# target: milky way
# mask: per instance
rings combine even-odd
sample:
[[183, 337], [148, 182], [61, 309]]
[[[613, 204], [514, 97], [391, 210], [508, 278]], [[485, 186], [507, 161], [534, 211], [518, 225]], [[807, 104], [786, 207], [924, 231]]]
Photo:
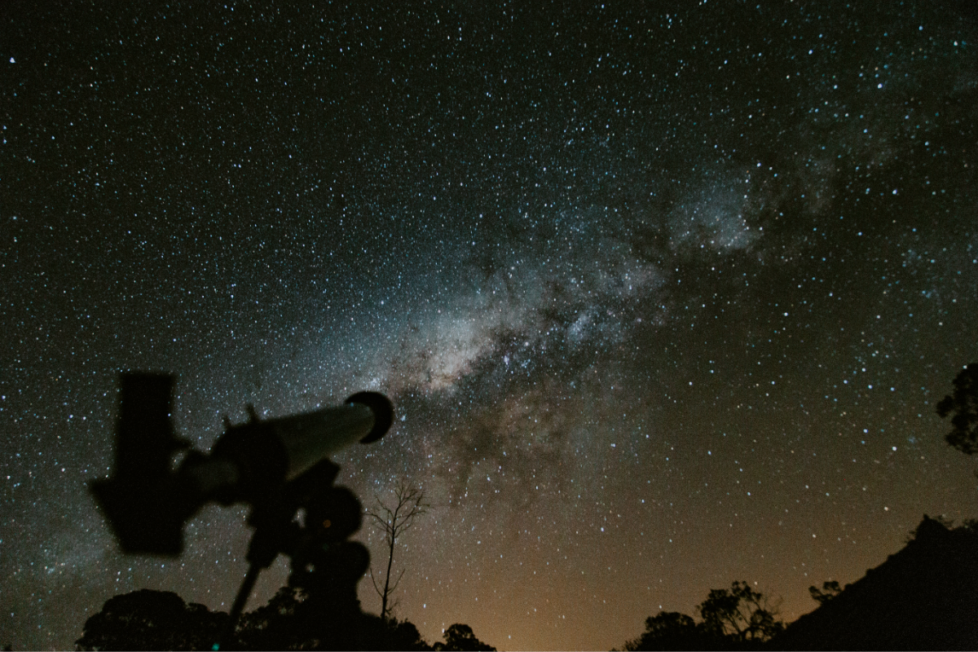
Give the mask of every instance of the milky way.
[[[973, 463], [941, 441], [949, 427], [933, 411], [959, 369], [978, 358], [978, 80], [974, 21], [953, 3], [689, 3], [594, 3], [398, 3], [313, 6], [69, 4], [49, 11], [9, 2], [0, 15], [0, 313], [6, 333], [0, 351], [0, 478], [6, 483], [0, 513], [0, 642], [28, 648], [71, 647], [86, 619], [114, 594], [154, 587], [226, 611], [246, 570], [244, 509], [206, 508], [186, 529], [186, 552], [177, 560], [122, 556], [86, 485], [110, 472], [119, 372], [139, 368], [178, 374], [174, 425], [203, 450], [221, 434], [223, 415], [242, 422], [247, 403], [269, 418], [331, 405], [364, 388], [387, 393], [398, 407], [394, 430], [380, 443], [340, 454], [341, 480], [368, 502], [404, 478], [421, 485], [435, 508], [404, 540], [399, 610], [433, 643], [455, 621], [501, 649], [607, 649], [641, 633], [644, 619], [662, 609], [690, 613], [709, 591], [743, 578], [777, 600], [787, 621], [815, 608], [806, 587], [832, 579], [850, 583], [898, 549], [925, 512], [958, 520], [976, 515]], [[282, 559], [260, 579], [250, 608], [265, 602], [288, 576]], [[366, 580], [360, 594], [366, 611], [380, 611]], [[359, 536], [371, 547], [381, 540], [366, 528]]]

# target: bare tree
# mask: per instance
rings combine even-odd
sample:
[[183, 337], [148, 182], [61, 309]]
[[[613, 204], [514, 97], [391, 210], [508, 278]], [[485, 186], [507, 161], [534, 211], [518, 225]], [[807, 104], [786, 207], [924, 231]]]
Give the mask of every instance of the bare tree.
[[374, 527], [383, 533], [388, 556], [383, 588], [378, 583], [372, 567], [369, 574], [374, 587], [382, 601], [381, 618], [388, 621], [396, 604], [391, 598], [406, 570], [402, 568], [392, 583], [391, 576], [395, 546], [400, 536], [414, 525], [416, 519], [424, 514], [430, 509], [430, 505], [424, 502], [424, 490], [401, 479], [394, 489], [393, 508], [386, 505], [375, 495], [376, 506], [365, 511], [367, 515], [373, 523]]

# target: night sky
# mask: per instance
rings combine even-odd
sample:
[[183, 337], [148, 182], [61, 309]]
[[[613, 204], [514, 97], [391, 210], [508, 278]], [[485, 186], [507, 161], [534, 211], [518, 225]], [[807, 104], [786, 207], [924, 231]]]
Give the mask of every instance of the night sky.
[[[780, 603], [786, 621], [815, 608], [806, 588], [832, 579], [849, 583], [899, 549], [925, 512], [957, 520], [978, 515], [974, 462], [942, 442], [950, 427], [933, 410], [965, 363], [978, 361], [978, 24], [959, 2], [360, 2], [251, 4], [71, 2], [5, 2], [0, 9], [0, 515], [0, 643], [22, 648], [71, 647], [85, 621], [113, 595], [150, 587], [227, 611], [246, 570], [245, 508], [208, 507], [186, 527], [186, 550], [179, 560], [122, 556], [86, 485], [110, 473], [120, 371], [135, 369], [177, 373], [174, 419], [178, 431], [205, 451], [223, 431], [222, 416], [244, 422], [248, 402], [269, 418], [331, 405], [362, 389], [385, 392], [397, 406], [397, 424], [382, 442], [340, 454], [341, 479], [367, 502], [404, 478], [422, 485], [435, 508], [404, 538], [400, 617], [412, 620], [431, 643], [456, 621], [499, 649], [609, 649], [641, 634], [644, 618], [663, 610], [691, 613], [710, 591], [744, 578]], [[260, 580], [248, 609], [263, 604], [288, 577], [282, 558]], [[365, 579], [359, 591], [366, 611], [379, 612], [379, 600]], [[380, 560], [380, 538], [365, 528], [359, 536]]]

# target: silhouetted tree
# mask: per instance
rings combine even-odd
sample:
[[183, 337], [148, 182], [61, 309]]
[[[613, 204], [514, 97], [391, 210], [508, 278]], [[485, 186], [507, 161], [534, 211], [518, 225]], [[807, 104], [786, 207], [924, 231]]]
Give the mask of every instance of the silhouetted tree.
[[966, 454], [971, 455], [978, 451], [978, 363], [971, 363], [954, 378], [954, 391], [952, 395], [946, 396], [937, 404], [936, 409], [938, 415], [943, 418], [954, 412], [951, 421], [953, 430], [944, 437], [948, 444]]
[[767, 601], [762, 594], [751, 589], [747, 582], [734, 581], [730, 589], [712, 589], [708, 597], [698, 608], [706, 631], [715, 636], [728, 639], [736, 645], [753, 644], [765, 642], [784, 629], [784, 623], [776, 618], [777, 610], [769, 606]]
[[454, 651], [465, 652], [486, 651], [495, 652], [496, 648], [493, 647], [475, 637], [473, 631], [470, 626], [456, 623], [450, 626], [444, 633], [445, 643], [435, 643], [434, 650]]
[[702, 620], [698, 624], [689, 616], [676, 612], [661, 612], [656, 616], [645, 619], [646, 631], [638, 638], [625, 644], [625, 650], [690, 650], [695, 649], [732, 650], [759, 649], [774, 636], [784, 630], [784, 623], [777, 618], [778, 612], [761, 593], [755, 591], [745, 582], [735, 581], [730, 589], [712, 589], [707, 599], [697, 607]]
[[[413, 650], [432, 650], [414, 625], [408, 621], [384, 620], [369, 614], [335, 614], [323, 609], [301, 589], [289, 586], [281, 588], [267, 604], [243, 615], [239, 621], [231, 648], [244, 650], [309, 649]], [[210, 611], [201, 604], [187, 604], [175, 593], [147, 590], [111, 597], [100, 612], [86, 621], [83, 636], [74, 643], [79, 650], [211, 650], [220, 639], [228, 618], [227, 613]]]
[[376, 507], [366, 511], [367, 515], [377, 529], [383, 532], [387, 556], [386, 568], [383, 587], [379, 585], [371, 567], [369, 575], [375, 589], [382, 601], [381, 618], [387, 620], [396, 604], [390, 599], [404, 574], [403, 568], [393, 581], [390, 580], [396, 543], [399, 537], [414, 525], [416, 519], [426, 513], [430, 507], [424, 500], [424, 490], [401, 480], [394, 489], [394, 505], [390, 508], [382, 502], [379, 497], [375, 497]]
[[[761, 593], [754, 590], [745, 582], [734, 582], [730, 589], [713, 589], [708, 597], [696, 608], [702, 620], [698, 623], [688, 616], [674, 611], [660, 611], [658, 616], [652, 616], [645, 619], [645, 632], [636, 639], [625, 644], [625, 650], [734, 650], [759, 649], [773, 637], [784, 630], [784, 623], [777, 619], [778, 612]], [[825, 587], [839, 584], [834, 582], [825, 582]]]
[[77, 648], [83, 650], [209, 650], [218, 639], [229, 616], [222, 612], [210, 612], [205, 606], [198, 604], [187, 605], [180, 597], [173, 593], [145, 589], [110, 598], [104, 605], [101, 612], [86, 620], [82, 637], [75, 642]]
[[931, 528], [936, 524], [947, 530], [954, 530], [954, 521], [941, 515], [931, 518], [925, 513], [922, 520], [914, 529], [909, 532], [904, 540], [905, 544], [917, 539], [921, 534]]
[[396, 650], [428, 651], [434, 649], [423, 638], [414, 624], [406, 620], [401, 621], [391, 618], [383, 622], [387, 632], [383, 641], [385, 646], [377, 649]]
[[392, 618], [384, 620], [370, 614], [343, 615], [339, 623], [332, 613], [325, 611], [301, 589], [287, 586], [280, 589], [268, 604], [242, 616], [237, 636], [237, 646], [242, 649], [268, 650], [275, 649], [358, 649], [381, 650], [432, 650], [431, 646], [422, 638], [415, 625], [407, 621], [398, 621]]
[[244, 649], [288, 649], [301, 646], [304, 633], [296, 626], [296, 612], [307, 597], [301, 588], [286, 586], [281, 588], [266, 604], [241, 616], [238, 625], [238, 646]]
[[842, 591], [838, 581], [824, 581], [821, 590], [814, 586], [809, 586], [809, 591], [812, 598], [820, 605], [824, 604], [839, 595]]
[[690, 616], [677, 612], [661, 612], [656, 616], [647, 618], [645, 622], [646, 630], [640, 637], [627, 643], [624, 649], [630, 651], [663, 650], [699, 650], [720, 647], [716, 638], [710, 635], [702, 625], [696, 623]]

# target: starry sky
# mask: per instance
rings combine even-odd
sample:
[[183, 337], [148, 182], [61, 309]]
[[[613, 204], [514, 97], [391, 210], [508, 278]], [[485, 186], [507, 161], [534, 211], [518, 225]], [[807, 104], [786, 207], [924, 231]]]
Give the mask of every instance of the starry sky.
[[[777, 601], [787, 621], [815, 608], [806, 587], [828, 580], [851, 582], [898, 550], [924, 513], [958, 519], [976, 516], [975, 463], [942, 442], [950, 427], [933, 412], [961, 367], [978, 359], [978, 24], [964, 2], [463, 2], [177, 3], [65, 2], [43, 8], [19, 0], [0, 7], [0, 478], [0, 643], [22, 648], [71, 647], [86, 620], [112, 595], [151, 587], [227, 611], [246, 570], [245, 508], [206, 507], [186, 528], [186, 550], [179, 559], [122, 556], [86, 485], [111, 470], [119, 372], [136, 368], [178, 374], [173, 420], [179, 432], [205, 451], [223, 431], [222, 417], [243, 422], [247, 403], [269, 418], [331, 405], [362, 389], [385, 392], [397, 406], [396, 424], [384, 441], [340, 453], [341, 479], [367, 502], [404, 478], [423, 486], [434, 509], [403, 539], [399, 616], [413, 621], [431, 643], [457, 621], [500, 649], [608, 649], [642, 633], [644, 618], [662, 609], [692, 613], [710, 590], [743, 578]], [[288, 566], [281, 559], [261, 577], [248, 608], [259, 606], [285, 582]], [[365, 610], [380, 611], [367, 579], [360, 591]], [[380, 538], [365, 528], [359, 536], [380, 559]]]

